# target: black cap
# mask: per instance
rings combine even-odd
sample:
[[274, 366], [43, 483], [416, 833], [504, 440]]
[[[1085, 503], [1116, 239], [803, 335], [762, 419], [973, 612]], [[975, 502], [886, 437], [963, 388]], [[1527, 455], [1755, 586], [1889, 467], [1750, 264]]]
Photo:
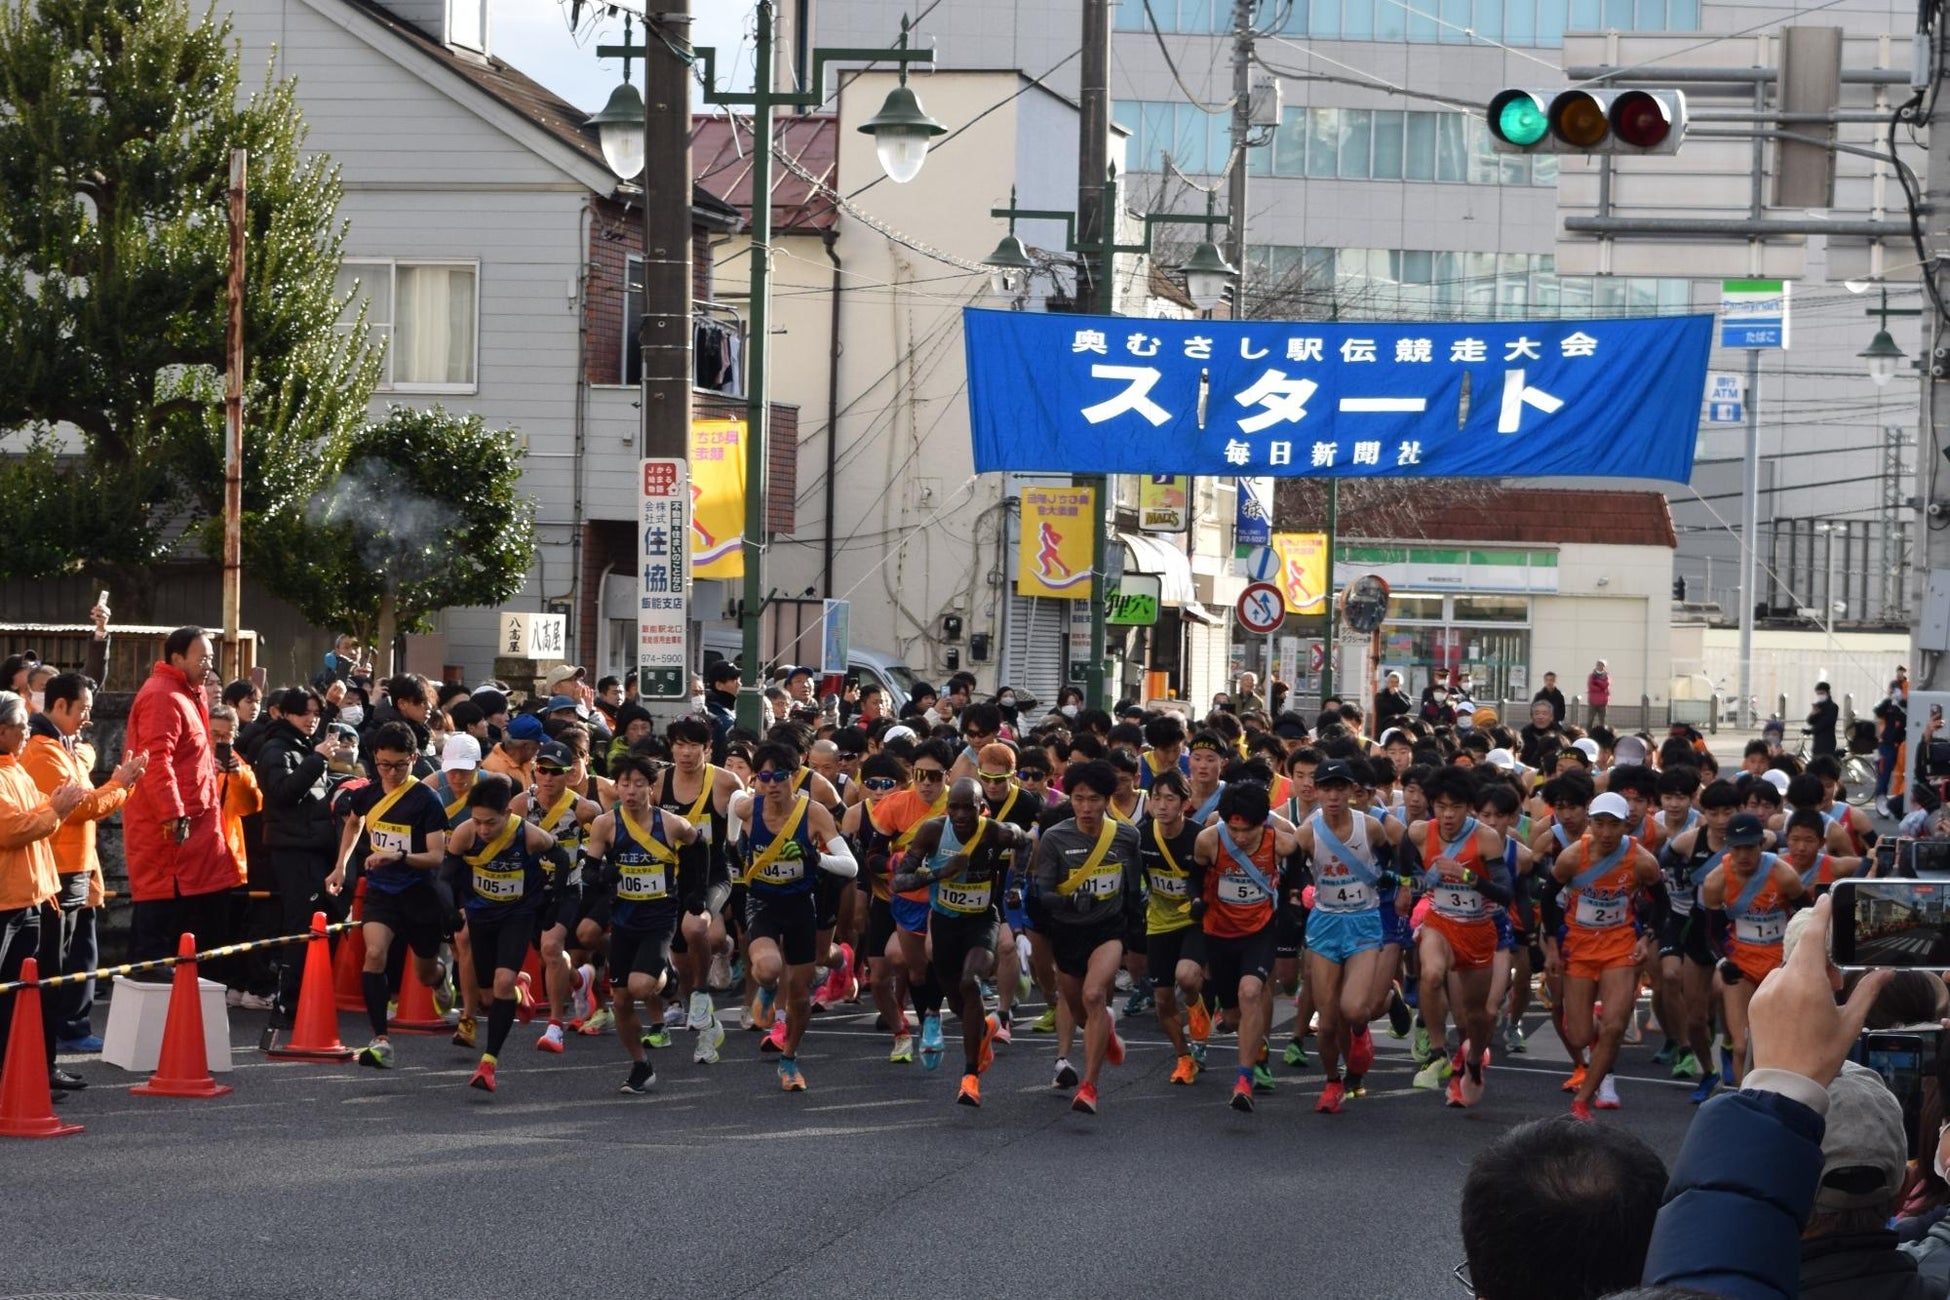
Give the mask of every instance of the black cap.
[[738, 680], [741, 676], [741, 671], [737, 665], [729, 660], [722, 660], [710, 670], [708, 680], [713, 684], [727, 680]]
[[1290, 718], [1283, 718], [1275, 722], [1273, 732], [1277, 737], [1287, 740], [1303, 740], [1307, 737], [1308, 729], [1303, 721]]
[[1759, 846], [1765, 841], [1765, 827], [1761, 820], [1752, 814], [1742, 813], [1732, 818], [1728, 824], [1726, 834], [1726, 844], [1730, 847]]
[[802, 665], [789, 667], [783, 679], [789, 683], [793, 678], [802, 675], [811, 676], [815, 675], [814, 668]]
[[538, 766], [545, 765], [569, 769], [575, 765], [575, 755], [567, 745], [558, 741], [544, 744], [538, 752], [536, 762]]
[[1346, 761], [1338, 759], [1330, 759], [1321, 763], [1316, 769], [1313, 775], [1313, 782], [1316, 787], [1329, 784], [1344, 784], [1351, 785], [1355, 784], [1352, 769]]

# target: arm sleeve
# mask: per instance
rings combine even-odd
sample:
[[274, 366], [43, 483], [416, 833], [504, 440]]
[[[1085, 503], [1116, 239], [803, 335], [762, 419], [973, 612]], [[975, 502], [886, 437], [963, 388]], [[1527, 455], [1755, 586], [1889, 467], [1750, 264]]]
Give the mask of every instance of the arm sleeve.
[[89, 640], [84, 662], [83, 673], [95, 682], [95, 690], [100, 691], [107, 689], [106, 670], [109, 637], [105, 636], [98, 638], [91, 635]]
[[1513, 894], [1511, 870], [1500, 857], [1485, 864], [1485, 870], [1479, 873], [1478, 890], [1484, 897], [1497, 904], [1509, 904]]
[[851, 879], [858, 874], [858, 863], [843, 836], [835, 834], [826, 841], [823, 852], [819, 855], [818, 864], [820, 869], [840, 879]]
[[1684, 1287], [1741, 1300], [1787, 1300], [1799, 1294], [1800, 1232], [1811, 1208], [1822, 1165], [1821, 1141], [1826, 1124], [1815, 1111], [1780, 1094], [1744, 1091], [1717, 1097], [1702, 1106], [1684, 1140], [1650, 1241], [1643, 1278], [1646, 1284]]

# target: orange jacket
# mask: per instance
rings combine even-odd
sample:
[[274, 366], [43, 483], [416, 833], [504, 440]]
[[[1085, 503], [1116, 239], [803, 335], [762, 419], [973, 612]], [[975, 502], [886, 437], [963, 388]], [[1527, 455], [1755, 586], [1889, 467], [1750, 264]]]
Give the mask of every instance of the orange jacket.
[[50, 803], [15, 756], [0, 753], [0, 912], [36, 906], [55, 897], [61, 885], [50, 840], [60, 823]]
[[534, 786], [534, 763], [517, 764], [502, 745], [496, 744], [485, 755], [480, 765], [481, 771], [502, 773], [515, 783], [517, 794], [524, 793]]
[[237, 772], [226, 772], [219, 768], [217, 778], [222, 795], [221, 814], [223, 835], [235, 858], [237, 884], [245, 884], [248, 878], [243, 823], [244, 818], [261, 812], [263, 800], [251, 766], [240, 759]]
[[[96, 846], [96, 823], [122, 808], [129, 790], [112, 778], [108, 783], [93, 789], [57, 829], [50, 843], [59, 872], [64, 876], [88, 870], [94, 878], [90, 885], [91, 907], [100, 904], [101, 872]], [[55, 737], [35, 728], [19, 761], [44, 796], [65, 782], [73, 782], [92, 788], [93, 749], [79, 740], [72, 751]]]

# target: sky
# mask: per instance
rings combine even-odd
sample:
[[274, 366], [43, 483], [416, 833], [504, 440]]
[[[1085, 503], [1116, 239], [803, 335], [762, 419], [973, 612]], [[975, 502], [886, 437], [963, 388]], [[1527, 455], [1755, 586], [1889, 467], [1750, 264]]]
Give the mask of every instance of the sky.
[[[589, 13], [601, 7], [600, 0], [584, 0], [581, 33], [571, 34], [568, 24], [569, 0], [492, 0], [491, 37], [492, 53], [575, 104], [592, 112], [601, 108], [621, 78], [621, 60], [596, 58], [596, 45], [621, 41], [622, 16], [592, 19]], [[750, 0], [691, 0], [693, 45], [716, 47], [721, 79], [730, 61], [726, 53], [735, 50], [741, 83], [748, 86], [751, 73], [750, 29], [753, 6]], [[632, 78], [641, 89], [641, 64], [632, 66]], [[628, 0], [630, 9], [639, 13], [646, 7], [642, 0]], [[641, 26], [633, 23], [632, 42], [641, 41]]]

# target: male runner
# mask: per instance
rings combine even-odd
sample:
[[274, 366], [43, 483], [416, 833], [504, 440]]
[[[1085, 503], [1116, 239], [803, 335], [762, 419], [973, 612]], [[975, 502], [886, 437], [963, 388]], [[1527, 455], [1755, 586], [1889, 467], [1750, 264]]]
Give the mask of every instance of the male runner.
[[1185, 751], [1186, 733], [1184, 723], [1176, 714], [1167, 712], [1146, 721], [1143, 726], [1144, 742], [1147, 748], [1139, 780], [1141, 787], [1147, 791], [1151, 789], [1157, 776], [1167, 771], [1176, 771], [1189, 776], [1191, 771]]
[[[570, 935], [580, 930], [587, 899], [579, 852], [587, 827], [601, 811], [596, 802], [580, 797], [571, 784], [576, 760], [567, 746], [552, 741], [541, 746], [534, 764], [535, 785], [512, 802], [511, 813], [550, 832], [569, 864], [566, 872], [558, 873], [539, 945], [549, 1011], [547, 1027], [535, 1046], [542, 1052], [564, 1052], [564, 1021], [576, 971], [568, 956]], [[585, 942], [579, 933], [574, 946], [583, 949]]]
[[[1189, 781], [1180, 773], [1166, 770], [1155, 775], [1148, 794], [1147, 813], [1139, 825], [1140, 851], [1148, 889], [1145, 929], [1147, 970], [1156, 985], [1157, 1017], [1177, 1057], [1169, 1082], [1175, 1085], [1192, 1085], [1201, 1067], [1211, 1026], [1203, 1001], [1204, 932], [1190, 916], [1189, 875], [1200, 827], [1185, 815], [1191, 800]], [[1192, 1020], [1190, 1043], [1178, 997], [1181, 990]]]
[[1724, 912], [1730, 924], [1726, 959], [1720, 963], [1719, 974], [1725, 989], [1723, 1003], [1736, 1085], [1744, 1079], [1747, 1066], [1749, 1007], [1757, 988], [1783, 962], [1783, 943], [1790, 904], [1803, 896], [1802, 878], [1791, 863], [1761, 849], [1767, 832], [1758, 817], [1743, 813], [1727, 823], [1725, 859], [1700, 881], [1699, 900], [1703, 908]]
[[[1304, 946], [1308, 913], [1303, 901], [1303, 883], [1282, 893], [1276, 912], [1275, 951], [1273, 978], [1277, 994], [1294, 993], [1295, 1011], [1290, 1040], [1282, 1057], [1288, 1067], [1303, 1068], [1308, 1064], [1303, 1040], [1316, 1014], [1312, 990], [1301, 978], [1300, 955]], [[1279, 812], [1291, 827], [1298, 827], [1311, 816], [1317, 804], [1315, 774], [1323, 758], [1318, 751], [1300, 745], [1284, 758], [1289, 796], [1279, 807]]]
[[678, 816], [697, 833], [680, 848], [675, 882], [681, 911], [673, 952], [677, 957], [680, 984], [689, 988], [686, 1027], [699, 1035], [693, 1058], [699, 1063], [714, 1063], [724, 1036], [709, 992], [711, 959], [729, 946], [724, 913], [733, 888], [728, 853], [731, 838], [728, 818], [732, 797], [745, 788], [735, 773], [707, 761], [712, 741], [709, 721], [694, 714], [678, 717], [665, 728], [672, 765], [657, 772], [653, 801], [662, 811]]
[[1809, 902], [1827, 892], [1837, 879], [1863, 874], [1868, 860], [1858, 856], [1836, 856], [1825, 849], [1828, 828], [1822, 824], [1821, 813], [1804, 809], [1789, 816], [1785, 823], [1781, 855], [1802, 879], [1806, 898]]
[[864, 931], [864, 946], [871, 994], [884, 1026], [893, 1034], [893, 1049], [888, 1059], [896, 1064], [913, 1062], [912, 1036], [907, 1029], [905, 972], [898, 944], [892, 905], [892, 838], [881, 831], [875, 819], [883, 802], [905, 788], [909, 770], [892, 752], [883, 751], [868, 755], [861, 765], [859, 784], [863, 800], [847, 810], [841, 822], [841, 831], [849, 838], [868, 890], [868, 916]]
[[1103, 759], [1069, 765], [1063, 775], [1071, 816], [1041, 833], [1034, 861], [1036, 933], [1050, 937], [1060, 996], [1084, 1031], [1085, 1072], [1071, 1104], [1074, 1110], [1095, 1115], [1099, 1102], [1097, 1082], [1104, 1062], [1121, 1065], [1125, 1047], [1113, 1028], [1108, 999], [1122, 958], [1122, 939], [1143, 912], [1143, 877], [1137, 828], [1108, 818], [1107, 808], [1119, 785], [1119, 772]]
[[[470, 817], [466, 799], [476, 779], [481, 758], [480, 741], [463, 731], [450, 734], [443, 745], [440, 771], [427, 783], [444, 807], [449, 835]], [[477, 1025], [476, 1013], [485, 1007], [476, 981], [470, 946], [470, 936], [463, 916], [450, 938], [455, 979], [459, 993], [459, 1012], [451, 1042], [470, 1049], [476, 1045]], [[450, 896], [441, 901], [451, 905]]]
[[444, 857], [448, 820], [439, 796], [411, 774], [419, 750], [415, 736], [403, 722], [390, 722], [378, 728], [369, 744], [379, 779], [351, 791], [335, 867], [325, 885], [333, 894], [342, 890], [349, 859], [355, 857], [368, 878], [362, 930], [366, 954], [360, 982], [373, 1038], [358, 1055], [359, 1064], [380, 1069], [390, 1068], [395, 1054], [388, 1035], [387, 961], [395, 935], [410, 945], [418, 976], [429, 990], [444, 990], [448, 984], [437, 957], [447, 932], [450, 909], [435, 889], [435, 873]]
[[[903, 893], [896, 890], [889, 902], [895, 929], [896, 949], [921, 1026], [921, 1062], [926, 1069], [937, 1069], [945, 1050], [939, 1018], [945, 991], [934, 977], [925, 949], [930, 907], [925, 889]], [[947, 743], [933, 739], [918, 746], [909, 769], [913, 786], [882, 798], [872, 811], [873, 826], [890, 839], [889, 864], [891, 872], [899, 872], [902, 858], [924, 821], [946, 814], [947, 773], [954, 759]], [[900, 1059], [901, 1035], [897, 1033], [895, 1061]]]
[[1670, 910], [1660, 936], [1661, 973], [1665, 988], [1663, 1027], [1682, 1036], [1685, 1045], [1672, 1062], [1672, 1077], [1699, 1080], [1691, 1099], [1696, 1105], [1710, 1098], [1720, 1082], [1711, 1054], [1712, 975], [1716, 964], [1705, 910], [1697, 906], [1698, 884], [1720, 864], [1726, 852], [1726, 828], [1738, 811], [1739, 795], [1731, 781], [1717, 780], [1705, 785], [1698, 794], [1697, 824], [1671, 837], [1661, 858]]
[[[615, 1027], [633, 1066], [621, 1090], [641, 1095], [655, 1084], [655, 1070], [647, 1055], [636, 1008], [639, 1001], [657, 1014], [671, 966], [671, 943], [679, 919], [680, 850], [698, 840], [699, 828], [655, 805], [652, 788], [664, 774], [652, 760], [628, 754], [613, 762], [610, 773], [620, 801], [617, 809], [600, 814], [590, 827], [583, 850], [590, 887], [606, 900], [610, 923], [611, 996]], [[712, 1019], [703, 1033], [716, 1039], [712, 1052], [723, 1041], [724, 1031]]]
[[[1008, 1043], [1011, 1039], [1013, 1004], [1030, 990], [1025, 953], [1019, 948], [1015, 933], [1027, 922], [1021, 904], [1022, 882], [1029, 872], [1028, 852], [1012, 852], [1007, 855], [1008, 869], [1001, 892], [1002, 909], [996, 952], [997, 1042]], [[1015, 778], [1017, 753], [1009, 743], [996, 741], [982, 747], [978, 755], [978, 778], [984, 801], [984, 816], [1018, 827], [1027, 838], [1033, 834], [1044, 805], [1044, 798], [1021, 787]]]
[[[1558, 853], [1552, 867], [1553, 877], [1564, 886], [1561, 901], [1566, 922], [1562, 938], [1564, 1033], [1574, 1054], [1590, 1047], [1590, 1063], [1570, 1109], [1574, 1119], [1590, 1121], [1592, 1100], [1609, 1075], [1634, 1006], [1638, 968], [1643, 962], [1649, 938], [1637, 930], [1634, 894], [1661, 882], [1658, 861], [1625, 832], [1630, 812], [1623, 795], [1606, 792], [1590, 800], [1587, 834]], [[1600, 1109], [1618, 1108], [1614, 1092], [1598, 1098]], [[1594, 1024], [1594, 1003], [1604, 1002], [1603, 1024]]]
[[981, 1106], [980, 1077], [993, 1059], [993, 1043], [998, 1021], [985, 1013], [981, 981], [994, 975], [999, 914], [996, 897], [1006, 876], [1011, 853], [1028, 845], [1030, 839], [1019, 827], [983, 816], [980, 785], [975, 779], [961, 778], [949, 788], [946, 816], [931, 819], [920, 827], [895, 879], [896, 890], [922, 888], [929, 891], [931, 959], [937, 981], [956, 985], [966, 1062], [956, 1102], [971, 1107]]

